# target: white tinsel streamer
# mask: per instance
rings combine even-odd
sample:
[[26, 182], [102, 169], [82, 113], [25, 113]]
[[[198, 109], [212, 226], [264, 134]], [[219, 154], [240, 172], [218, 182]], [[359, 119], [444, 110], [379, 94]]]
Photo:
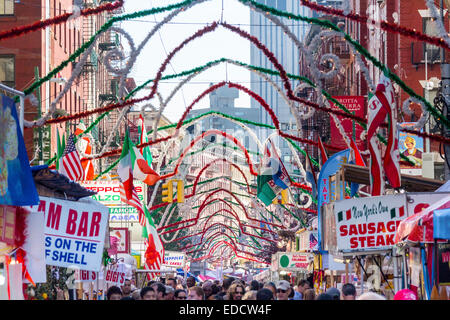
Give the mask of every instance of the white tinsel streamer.
[[[230, 59], [225, 59], [222, 61], [218, 61], [206, 67], [199, 72], [194, 73], [190, 75], [181, 81], [170, 93], [168, 97], [162, 104], [157, 116], [154, 121], [155, 121], [155, 125], [158, 123], [162, 115], [162, 113], [170, 101], [174, 96], [178, 90], [180, 90], [182, 86], [188, 82], [196, 76], [217, 65], [221, 63], [229, 63], [237, 66], [242, 67], [258, 75], [264, 79], [277, 90], [277, 91], [289, 106], [293, 115], [296, 115], [296, 110], [295, 109], [292, 102], [286, 95], [282, 89], [269, 77], [263, 73], [262, 73], [247, 66], [238, 63]], [[297, 116], [295, 117], [298, 126], [296, 127], [301, 128], [301, 123]], [[155, 134], [152, 138], [155, 139]]]
[[450, 38], [442, 22], [440, 14], [438, 11], [434, 2], [434, 0], [426, 0], [426, 4], [431, 14], [438, 31], [438, 37], [443, 38], [446, 43], [449, 47], [450, 45]]
[[422, 101], [418, 99], [413, 97], [410, 97], [403, 102], [402, 111], [408, 115], [410, 116], [414, 113], [413, 112], [410, 108], [410, 104], [413, 103], [420, 105], [422, 112], [422, 114], [419, 120], [414, 124], [413, 129], [420, 130], [424, 127], [429, 117], [429, 113], [427, 110], [425, 105]]
[[28, 100], [32, 105], [37, 107], [39, 104], [39, 102], [37, 98], [34, 94], [30, 94], [26, 96], [25, 99], [29, 99]]

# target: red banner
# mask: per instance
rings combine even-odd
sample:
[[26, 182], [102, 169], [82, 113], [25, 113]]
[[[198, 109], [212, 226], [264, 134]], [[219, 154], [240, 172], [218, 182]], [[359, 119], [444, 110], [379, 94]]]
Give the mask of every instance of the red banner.
[[[366, 113], [365, 102], [365, 98], [362, 96], [334, 96], [333, 98], [335, 99], [344, 106], [353, 114], [360, 117], [365, 117]], [[362, 151], [367, 149], [366, 142], [360, 138], [361, 133], [363, 130], [363, 128], [353, 120], [339, 116], [336, 116], [340, 121], [348, 137], [353, 137], [356, 143], [359, 150]], [[342, 136], [337, 127], [333, 117], [330, 116], [330, 127], [331, 139], [329, 144], [346, 150], [347, 146]], [[338, 110], [342, 111], [339, 107], [330, 101], [331, 107], [334, 110]]]

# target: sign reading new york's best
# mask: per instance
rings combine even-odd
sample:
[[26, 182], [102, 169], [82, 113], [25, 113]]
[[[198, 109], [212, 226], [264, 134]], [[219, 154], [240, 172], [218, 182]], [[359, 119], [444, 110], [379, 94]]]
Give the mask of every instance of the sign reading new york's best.
[[403, 193], [396, 195], [392, 195], [344, 200], [335, 202], [334, 210], [336, 222], [337, 244], [338, 251], [350, 251], [381, 250], [390, 249], [394, 244], [395, 233], [400, 222], [407, 217], [406, 197]]
[[44, 212], [45, 216], [45, 231], [44, 235], [46, 264], [51, 265], [65, 267], [72, 267], [76, 266], [83, 270], [98, 271], [100, 270], [107, 224], [108, 218], [108, 209], [104, 206], [89, 199], [77, 201], [68, 201], [44, 197], [40, 197], [40, 205], [29, 207], [32, 211]]

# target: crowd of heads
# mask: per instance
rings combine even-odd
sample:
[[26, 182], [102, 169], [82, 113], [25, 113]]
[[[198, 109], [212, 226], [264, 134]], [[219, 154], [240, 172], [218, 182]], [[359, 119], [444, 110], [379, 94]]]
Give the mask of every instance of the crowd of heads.
[[[188, 277], [184, 282], [181, 278], [170, 278], [147, 282], [145, 286], [139, 289], [134, 286], [130, 280], [126, 280], [122, 287], [112, 286], [107, 290], [107, 299], [110, 300], [386, 300], [385, 297], [374, 292], [367, 292], [358, 296], [355, 286], [351, 283], [347, 283], [342, 286], [340, 291], [334, 287], [329, 288], [324, 292], [317, 295], [311, 284], [308, 280], [302, 279], [294, 286], [286, 280], [261, 282], [256, 280], [246, 283], [242, 279], [227, 278], [222, 281], [216, 280], [212, 281], [208, 280], [202, 283], [197, 283], [196, 278], [192, 277]], [[394, 300], [405, 300], [413, 295], [408, 291], [402, 290]]]

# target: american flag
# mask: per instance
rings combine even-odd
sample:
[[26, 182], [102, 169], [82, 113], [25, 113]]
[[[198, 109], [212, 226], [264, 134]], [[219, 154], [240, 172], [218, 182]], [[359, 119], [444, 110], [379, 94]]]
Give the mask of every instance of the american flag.
[[138, 210], [139, 214], [139, 224], [144, 227], [146, 219], [142, 205], [140, 201], [137, 193], [133, 185], [132, 190], [132, 198], [127, 200], [123, 183], [120, 183], [120, 191], [121, 201], [134, 207]]
[[60, 160], [60, 169], [61, 173], [67, 176], [71, 180], [76, 181], [83, 180], [84, 176], [84, 170], [81, 163], [80, 157], [76, 149], [74, 141], [74, 135], [73, 133], [69, 136], [66, 147], [64, 151]]
[[309, 248], [310, 246], [310, 250], [316, 250], [317, 248], [316, 249], [318, 242], [316, 238], [311, 232], [310, 234], [310, 241], [309, 241], [310, 243]]

